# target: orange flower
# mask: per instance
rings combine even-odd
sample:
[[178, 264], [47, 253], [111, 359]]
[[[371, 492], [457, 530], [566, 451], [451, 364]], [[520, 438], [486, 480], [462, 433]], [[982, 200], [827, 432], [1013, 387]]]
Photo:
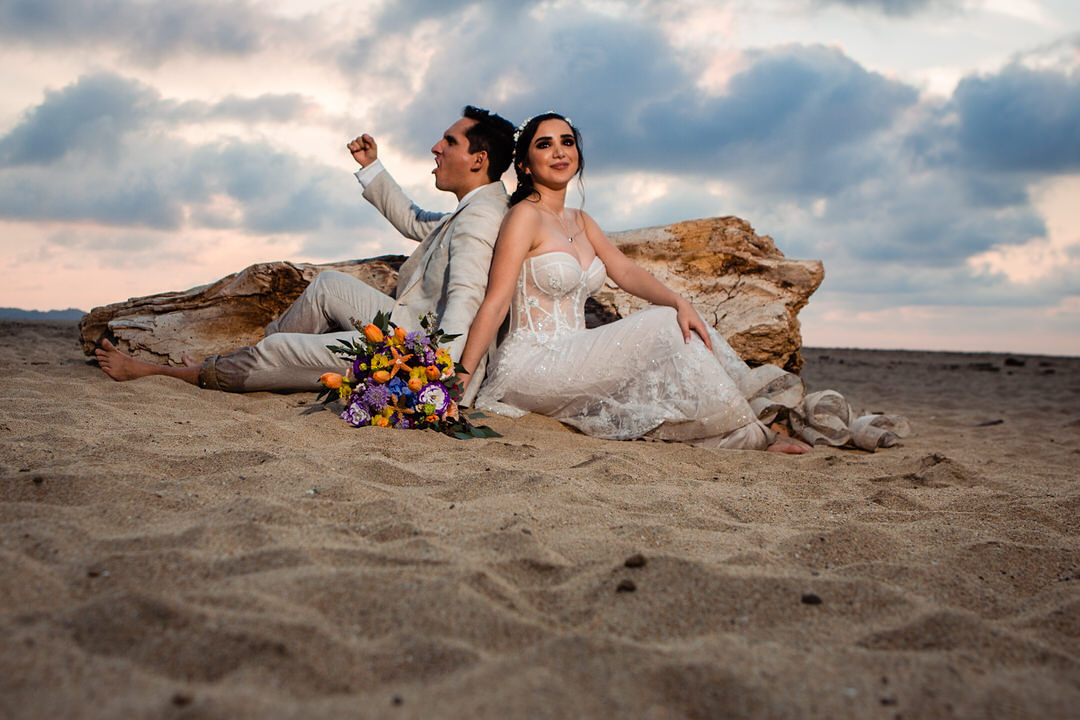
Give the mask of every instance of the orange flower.
[[438, 421], [439, 419], [437, 415], [436, 414], [433, 414], [426, 416], [425, 419], [427, 422], [431, 422], [433, 423]]
[[319, 382], [325, 386], [332, 389], [339, 389], [343, 380], [343, 376], [337, 373], [328, 372], [324, 374], [319, 378]]
[[375, 426], [382, 427], [389, 427], [389, 419], [384, 416], [378, 416], [374, 422]]
[[396, 327], [394, 331], [395, 338], [399, 343], [403, 343], [407, 335], [407, 331], [401, 327]]
[[446, 419], [455, 420], [459, 419], [459, 413], [458, 404], [452, 400], [445, 414]]
[[428, 365], [425, 370], [427, 378], [432, 381], [438, 380], [441, 376], [442, 372], [440, 368], [435, 365]]
[[391, 378], [391, 372], [384, 370], [380, 370], [372, 373], [372, 378], [375, 382], [380, 383], [384, 383], [388, 382]]
[[382, 341], [384, 337], [382, 332], [375, 324], [368, 324], [363, 331], [366, 338], [373, 343], [377, 343]]
[[408, 386], [411, 391], [415, 393], [421, 390], [425, 383], [424, 379], [418, 378], [411, 378], [408, 382]]

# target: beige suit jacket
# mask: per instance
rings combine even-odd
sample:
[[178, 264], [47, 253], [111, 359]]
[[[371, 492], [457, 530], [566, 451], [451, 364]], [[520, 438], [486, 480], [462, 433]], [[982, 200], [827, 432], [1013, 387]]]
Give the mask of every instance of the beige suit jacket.
[[[418, 330], [420, 317], [430, 312], [435, 315], [438, 325], [446, 333], [460, 335], [446, 347], [455, 361], [460, 360], [471, 323], [484, 297], [494, 245], [509, 200], [501, 180], [482, 186], [462, 207], [450, 214], [425, 211], [413, 204], [389, 174], [384, 170], [366, 186], [363, 195], [404, 235], [421, 243], [399, 270], [395, 307], [390, 317], [394, 323], [409, 330]], [[495, 343], [473, 373], [474, 379], [462, 400], [467, 406], [471, 404], [481, 384], [487, 360], [495, 349]]]

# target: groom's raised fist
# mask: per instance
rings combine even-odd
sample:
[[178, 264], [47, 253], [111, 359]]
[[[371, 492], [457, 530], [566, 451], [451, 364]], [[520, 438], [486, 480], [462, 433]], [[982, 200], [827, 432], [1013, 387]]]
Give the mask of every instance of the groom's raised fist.
[[354, 158], [362, 167], [366, 167], [377, 159], [377, 145], [373, 138], [367, 134], [363, 134], [347, 144], [347, 147], [352, 154]]

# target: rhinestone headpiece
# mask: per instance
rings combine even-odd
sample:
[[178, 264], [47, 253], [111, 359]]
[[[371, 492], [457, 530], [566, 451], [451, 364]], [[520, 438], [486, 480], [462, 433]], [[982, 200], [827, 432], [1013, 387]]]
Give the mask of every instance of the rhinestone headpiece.
[[525, 127], [534, 119], [538, 116], [552, 114], [559, 115], [573, 130], [574, 126], [571, 118], [562, 116], [561, 114], [553, 110], [548, 110], [529, 117], [516, 128], [513, 139], [515, 145], [516, 145]]

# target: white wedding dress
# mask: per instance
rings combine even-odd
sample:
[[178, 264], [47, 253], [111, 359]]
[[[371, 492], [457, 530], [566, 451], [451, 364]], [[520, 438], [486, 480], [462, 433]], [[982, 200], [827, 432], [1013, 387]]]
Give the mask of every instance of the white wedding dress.
[[586, 330], [584, 312], [585, 298], [601, 288], [606, 278], [605, 265], [596, 257], [586, 269], [571, 252], [556, 251], [525, 258], [511, 304], [509, 333], [500, 345], [474, 404], [479, 409], [515, 417], [533, 412], [553, 417], [592, 436], [611, 439], [648, 437], [722, 448], [765, 449], [774, 437], [766, 427], [783, 407], [789, 409], [793, 427], [809, 441], [841, 445], [851, 440], [869, 449], [892, 444], [907, 431], [902, 419], [878, 415], [852, 422], [844, 399], [830, 390], [805, 399], [801, 378], [771, 365], [750, 369], [721, 337], [710, 329], [712, 351], [694, 334], [689, 344], [684, 341], [673, 308], [654, 306], [607, 325]]

